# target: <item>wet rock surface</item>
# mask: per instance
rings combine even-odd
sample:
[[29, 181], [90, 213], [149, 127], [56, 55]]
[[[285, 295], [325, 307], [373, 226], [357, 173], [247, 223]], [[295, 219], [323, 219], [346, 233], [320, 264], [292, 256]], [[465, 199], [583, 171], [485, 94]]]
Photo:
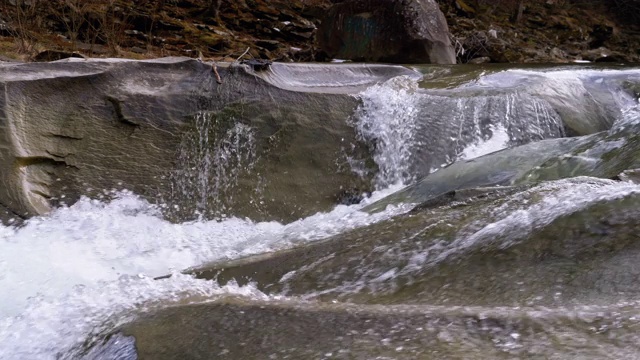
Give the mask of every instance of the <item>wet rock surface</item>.
[[0, 205], [0, 224], [7, 225], [16, 225], [20, 224], [23, 220], [24, 219], [1, 204]]
[[[616, 317], [598, 313], [598, 307], [552, 309], [522, 308], [508, 309], [476, 307], [449, 308], [429, 306], [369, 306], [342, 304], [294, 303], [286, 301], [250, 302], [233, 299], [224, 299], [208, 304], [170, 308], [125, 327], [123, 333], [135, 338], [135, 348], [140, 359], [171, 359], [185, 357], [203, 359], [215, 354], [219, 358], [261, 359], [266, 357], [300, 359], [359, 359], [382, 358], [404, 359], [429, 358], [468, 358], [487, 359], [521, 357], [542, 357], [552, 359], [561, 359], [567, 356], [578, 356], [585, 359], [612, 358], [629, 354], [635, 348], [633, 330], [638, 324], [634, 318], [629, 319], [631, 312], [622, 306], [616, 308], [616, 314], [626, 320], [616, 321]], [[571, 334], [563, 347], [557, 345], [556, 334]], [[127, 347], [134, 347], [127, 341], [120, 341], [114, 348], [124, 353]], [[583, 344], [598, 342], [599, 347], [588, 347]], [[609, 329], [606, 335], [592, 329]], [[621, 337], [619, 342], [609, 339]], [[193, 326], [184, 328], [185, 322]], [[116, 334], [116, 340], [124, 337]], [[243, 334], [239, 340], [237, 333]], [[308, 329], [316, 330], [311, 334]]]
[[[35, 64], [0, 64], [2, 90], [0, 132], [0, 194], [1, 220], [27, 209], [35, 215], [85, 194], [93, 197], [14, 227], [0, 226], [0, 282], [10, 290], [0, 294], [7, 317], [0, 320], [0, 358], [192, 358], [469, 358], [632, 358], [638, 353], [639, 245], [640, 187], [634, 183], [640, 163], [638, 69], [631, 66], [510, 67], [498, 66], [415, 66], [286, 64], [257, 61], [217, 65], [217, 77], [212, 64], [184, 58], [167, 58], [150, 61], [76, 60]], [[359, 202], [375, 186], [374, 198], [352, 206], [334, 204]], [[397, 180], [411, 185], [389, 196]], [[113, 194], [122, 187], [140, 194]]]
[[0, 129], [0, 164], [6, 170], [1, 175], [0, 203], [17, 213], [29, 215], [44, 214], [53, 207], [74, 202], [82, 195], [98, 198], [109, 197], [114, 190], [128, 189], [152, 201], [169, 205], [165, 210], [176, 220], [199, 216], [238, 215], [261, 219], [293, 220], [338, 203], [344, 190], [366, 191], [371, 183], [353, 173], [345, 163], [348, 156], [367, 157], [367, 148], [360, 145], [351, 126], [345, 122], [359, 104], [351, 94], [368, 81], [375, 81], [411, 71], [400, 67], [356, 68], [347, 72], [362, 75], [350, 83], [347, 76], [337, 92], [317, 90], [311, 83], [302, 83], [284, 90], [256, 76], [247, 65], [219, 65], [218, 70], [223, 84], [217, 82], [210, 65], [186, 58], [166, 58], [152, 61], [79, 61], [5, 66], [0, 69], [0, 79], [5, 95], [1, 104], [4, 125]]
[[[408, 214], [295, 250], [223, 264], [210, 269], [193, 271], [200, 276], [226, 281], [255, 282], [267, 293], [293, 295], [322, 299], [336, 298], [342, 301], [372, 303], [415, 303], [451, 305], [566, 305], [570, 303], [605, 304], [609, 301], [621, 301], [640, 290], [635, 282], [620, 276], [604, 265], [625, 259], [626, 271], [638, 271], [630, 260], [637, 247], [637, 232], [640, 228], [635, 219], [639, 198], [635, 186], [590, 178], [578, 178], [572, 180], [553, 182], [530, 188], [499, 188], [453, 197], [438, 204], [424, 204]], [[581, 190], [601, 194], [601, 198], [586, 202], [577, 200]], [[556, 207], [544, 206], [556, 202]]]
[[[561, 358], [578, 354], [584, 358], [614, 358], [637, 352], [633, 334], [638, 324], [630, 301], [640, 293], [636, 278], [640, 270], [635, 259], [640, 251], [637, 220], [640, 198], [637, 186], [593, 178], [576, 178], [529, 187], [484, 189], [450, 198], [450, 203], [430, 204], [393, 219], [300, 248], [224, 263], [194, 273], [217, 282], [252, 283], [271, 297], [267, 299], [225, 298], [209, 299], [197, 305], [179, 305], [147, 314], [118, 330], [131, 339], [139, 358], [168, 359], [184, 354], [197, 359], [216, 352], [222, 358], [262, 358], [265, 354], [286, 358], [359, 358], [386, 357], [401, 359], [453, 357], [468, 358], [532, 357]], [[593, 195], [590, 201], [580, 197], [585, 191]], [[598, 344], [585, 349], [584, 341]], [[571, 335], [559, 343], [556, 337]]]

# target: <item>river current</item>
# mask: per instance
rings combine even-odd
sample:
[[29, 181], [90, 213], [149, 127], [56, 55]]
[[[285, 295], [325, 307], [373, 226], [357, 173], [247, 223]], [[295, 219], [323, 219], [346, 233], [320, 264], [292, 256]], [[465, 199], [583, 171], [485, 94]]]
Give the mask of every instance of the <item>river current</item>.
[[[407, 329], [428, 329], [439, 343], [460, 345], [456, 357], [470, 349], [469, 358], [539, 358], [549, 355], [542, 348], [552, 343], [558, 358], [607, 356], [640, 357], [636, 331], [640, 324], [639, 297], [617, 293], [614, 301], [571, 302], [560, 287], [546, 300], [536, 299], [535, 278], [515, 274], [513, 278], [514, 287], [531, 294], [529, 301], [488, 296], [483, 306], [452, 300], [450, 305], [435, 293], [448, 286], [446, 276], [440, 285], [413, 290], [425, 270], [472, 251], [482, 241], [502, 242], [495, 247], [505, 250], [524, 242], [516, 232], [535, 232], [561, 218], [604, 202], [640, 196], [640, 184], [593, 178], [596, 183], [545, 182], [530, 193], [508, 194], [504, 203], [486, 205], [486, 217], [479, 217], [459, 232], [457, 242], [422, 244], [406, 253], [401, 246], [380, 247], [379, 257], [407, 258], [402, 265], [375, 267], [374, 251], [362, 259], [359, 276], [348, 277], [349, 261], [336, 265], [334, 284], [324, 278], [317, 289], [295, 290], [295, 278], [291, 290], [268, 291], [258, 282], [224, 284], [187, 274], [183, 270], [264, 254], [279, 253], [358, 231], [384, 232], [390, 219], [402, 219], [419, 201], [404, 200], [372, 213], [362, 209], [459, 161], [469, 161], [505, 149], [555, 139], [588, 136], [620, 126], [631, 126], [640, 121], [637, 111], [638, 96], [624, 87], [629, 82], [640, 84], [640, 70], [632, 68], [608, 69], [585, 68], [469, 69], [457, 76], [439, 77], [439, 67], [418, 67], [424, 78], [399, 77], [369, 87], [357, 95], [362, 101], [355, 114], [348, 120], [359, 139], [371, 145], [376, 166], [375, 191], [355, 205], [338, 205], [332, 210], [287, 223], [260, 222], [227, 214], [223, 217], [174, 223], [163, 218], [162, 207], [125, 190], [113, 193], [114, 201], [87, 198], [16, 226], [0, 226], [0, 359], [137, 359], [133, 337], [110, 335], [147, 314], [188, 304], [214, 304], [225, 299], [245, 299], [268, 309], [290, 307], [302, 312], [325, 303], [327, 314], [348, 314], [357, 318], [336, 318], [334, 325], [358, 323], [362, 312], [371, 312], [371, 327], [363, 324], [357, 339], [376, 344], [368, 355], [366, 348], [337, 341], [341, 348], [327, 350], [311, 341], [310, 352], [291, 352], [291, 358], [439, 358], [437, 353], [425, 353], [427, 347], [438, 348]], [[402, 244], [415, 227], [400, 225], [395, 234], [385, 234]], [[442, 274], [454, 273], [467, 263], [452, 260]], [[454, 224], [443, 215], [437, 219], [426, 216], [423, 234], [440, 219]], [[204, 183], [196, 189], [199, 195], [215, 190], [212, 183]], [[404, 286], [406, 293], [397, 299], [388, 294]], [[301, 327], [310, 333], [328, 331], [319, 323], [317, 329]], [[364, 171], [356, 159], [351, 164], [353, 171]], [[431, 292], [422, 300], [411, 292]], [[505, 270], [496, 265], [496, 278]], [[378, 337], [375, 332], [396, 329]], [[226, 358], [224, 351], [210, 358]], [[271, 358], [287, 358], [282, 352]]]

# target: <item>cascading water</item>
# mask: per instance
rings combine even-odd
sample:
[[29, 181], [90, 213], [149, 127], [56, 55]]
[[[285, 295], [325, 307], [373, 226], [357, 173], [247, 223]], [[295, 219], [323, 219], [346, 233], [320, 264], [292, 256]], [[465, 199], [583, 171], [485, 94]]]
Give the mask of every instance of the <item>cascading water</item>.
[[[176, 224], [162, 218], [172, 203], [153, 205], [129, 192], [116, 193], [109, 203], [84, 198], [72, 206], [60, 208], [45, 216], [30, 219], [21, 227], [0, 227], [0, 359], [135, 358], [132, 339], [119, 335], [103, 337], [146, 314], [187, 304], [232, 303], [235, 297], [259, 303], [261, 307], [294, 305], [297, 312], [317, 304], [306, 299], [346, 298], [367, 309], [363, 327], [403, 313], [410, 318], [377, 328], [357, 328], [359, 319], [337, 319], [332, 329], [350, 331], [327, 341], [338, 344], [350, 336], [357, 337], [346, 350], [358, 350], [357, 340], [372, 337], [385, 358], [415, 358], [434, 345], [414, 341], [432, 336], [442, 344], [461, 344], [490, 355], [527, 355], [517, 351], [536, 334], [538, 322], [521, 325], [521, 316], [539, 319], [551, 315], [560, 332], [565, 329], [552, 310], [490, 307], [446, 308], [449, 297], [435, 308], [368, 307], [393, 290], [414, 301], [412, 290], [427, 270], [451, 257], [464, 262], [467, 252], [475, 251], [500, 236], [520, 236], [608, 201], [633, 201], [640, 190], [637, 185], [602, 180], [585, 183], [560, 182], [536, 188], [487, 204], [492, 211], [464, 214], [466, 203], [460, 200], [435, 215], [414, 213], [389, 220], [412, 209], [411, 203], [385, 207], [386, 211], [370, 214], [359, 210], [423, 176], [456, 161], [473, 159], [501, 149], [565, 136], [567, 108], [558, 108], [574, 100], [547, 98], [538, 81], [555, 77], [552, 73], [534, 72], [525, 75], [516, 71], [517, 78], [529, 81], [525, 90], [517, 80], [509, 87], [492, 85], [497, 79], [515, 75], [508, 72], [484, 76], [478, 80], [450, 89], [431, 89], [405, 76], [370, 87], [359, 95], [362, 103], [350, 121], [359, 137], [372, 147], [372, 157], [379, 170], [375, 180], [378, 191], [358, 205], [337, 205], [335, 209], [286, 224], [239, 219], [220, 202], [233, 196], [240, 173], [252, 173], [260, 154], [255, 145], [256, 133], [249, 126], [232, 121], [222, 126], [218, 118], [205, 112], [195, 115], [195, 130], [185, 137], [172, 179], [175, 193], [186, 200], [178, 210], [200, 219]], [[277, 275], [278, 264], [270, 267], [282, 292], [269, 292], [265, 284], [225, 285], [179, 273], [185, 269], [267, 253], [275, 253], [295, 247], [329, 246], [331, 242], [317, 241], [344, 235], [352, 255], [343, 260], [338, 250], [316, 252], [321, 255]], [[593, 81], [590, 86], [608, 85], [600, 90], [618, 100], [616, 132], [639, 121], [628, 98], [614, 85]], [[357, 314], [359, 310], [332, 300], [318, 311], [328, 317], [346, 313]], [[562, 71], [570, 84], [599, 76], [598, 71]], [[306, 354], [307, 358], [339, 356], [345, 348]], [[576, 309], [580, 321], [596, 316], [592, 306]], [[510, 248], [526, 241], [498, 243], [497, 260]], [[283, 263], [314, 255], [313, 251], [298, 256], [284, 256]], [[422, 334], [395, 339], [409, 328]], [[411, 311], [430, 317], [420, 325]], [[467, 220], [463, 229], [450, 230], [459, 219]], [[611, 224], [599, 224], [595, 232], [611, 231]], [[321, 266], [337, 262], [323, 278]], [[291, 325], [299, 330], [312, 323], [322, 326], [323, 321]], [[394, 304], [397, 298], [382, 298], [380, 304]], [[369, 246], [368, 239], [390, 242]], [[447, 209], [459, 214], [434, 216]], [[306, 291], [315, 278], [319, 288]], [[359, 298], [365, 290], [370, 291], [371, 298]], [[555, 87], [547, 92], [571, 93]], [[420, 239], [434, 230], [434, 238]], [[393, 230], [394, 223], [408, 227]], [[398, 262], [390, 267], [385, 258]], [[445, 278], [441, 292], [449, 288]], [[170, 278], [152, 279], [170, 273]], [[613, 225], [626, 223], [614, 218]], [[426, 222], [416, 226], [415, 218]], [[384, 329], [394, 330], [387, 337]]]
[[397, 183], [407, 184], [460, 159], [469, 159], [506, 148], [544, 139], [562, 137], [566, 134], [561, 119], [548, 102], [519, 92], [492, 94], [492, 89], [473, 95], [458, 94], [453, 91], [448, 92], [420, 89], [416, 80], [405, 77], [397, 77], [383, 84], [372, 86], [361, 94], [363, 104], [355, 115], [353, 122], [361, 138], [374, 146], [374, 159], [379, 168], [377, 184], [382, 187]]

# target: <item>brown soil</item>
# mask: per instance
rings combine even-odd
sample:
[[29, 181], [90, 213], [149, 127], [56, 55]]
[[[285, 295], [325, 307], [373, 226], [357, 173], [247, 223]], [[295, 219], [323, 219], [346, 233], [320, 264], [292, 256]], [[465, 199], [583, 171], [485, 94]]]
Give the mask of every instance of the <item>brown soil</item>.
[[[325, 60], [314, 44], [316, 29], [326, 9], [338, 0], [115, 0], [0, 0], [0, 59], [37, 60], [53, 60], [73, 52], [93, 57], [149, 58], [172, 55], [195, 57], [199, 55], [217, 60], [235, 60], [248, 49], [247, 57], [286, 61], [312, 61]], [[634, 18], [623, 19], [605, 0], [580, 1], [575, 4], [566, 0], [524, 0], [525, 8], [517, 22], [514, 18], [518, 8], [513, 0], [484, 1], [480, 0], [439, 0], [446, 15], [456, 45], [460, 62], [564, 62], [576, 60], [640, 62], [640, 27]]]

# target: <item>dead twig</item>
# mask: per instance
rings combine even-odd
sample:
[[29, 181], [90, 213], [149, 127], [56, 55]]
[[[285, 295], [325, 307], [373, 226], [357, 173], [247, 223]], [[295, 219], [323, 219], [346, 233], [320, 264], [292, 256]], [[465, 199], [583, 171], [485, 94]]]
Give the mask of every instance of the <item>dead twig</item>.
[[245, 52], [236, 59], [235, 62], [237, 62], [243, 57], [250, 51], [250, 47], [248, 47], [245, 51]]
[[[217, 69], [217, 66], [214, 60], [210, 59], [205, 59], [202, 54], [202, 52], [198, 51], [199, 56], [198, 57], [199, 61], [212, 61], [212, 70], [215, 75], [217, 84], [221, 84], [224, 82], [223, 81]], [[249, 47], [233, 62], [237, 62], [243, 57], [250, 51], [250, 47]]]
[[215, 60], [212, 64], [212, 69], [216, 77], [216, 81], [218, 84], [222, 84], [223, 83], [221, 78], [217, 70], [217, 66], [215, 62]]

